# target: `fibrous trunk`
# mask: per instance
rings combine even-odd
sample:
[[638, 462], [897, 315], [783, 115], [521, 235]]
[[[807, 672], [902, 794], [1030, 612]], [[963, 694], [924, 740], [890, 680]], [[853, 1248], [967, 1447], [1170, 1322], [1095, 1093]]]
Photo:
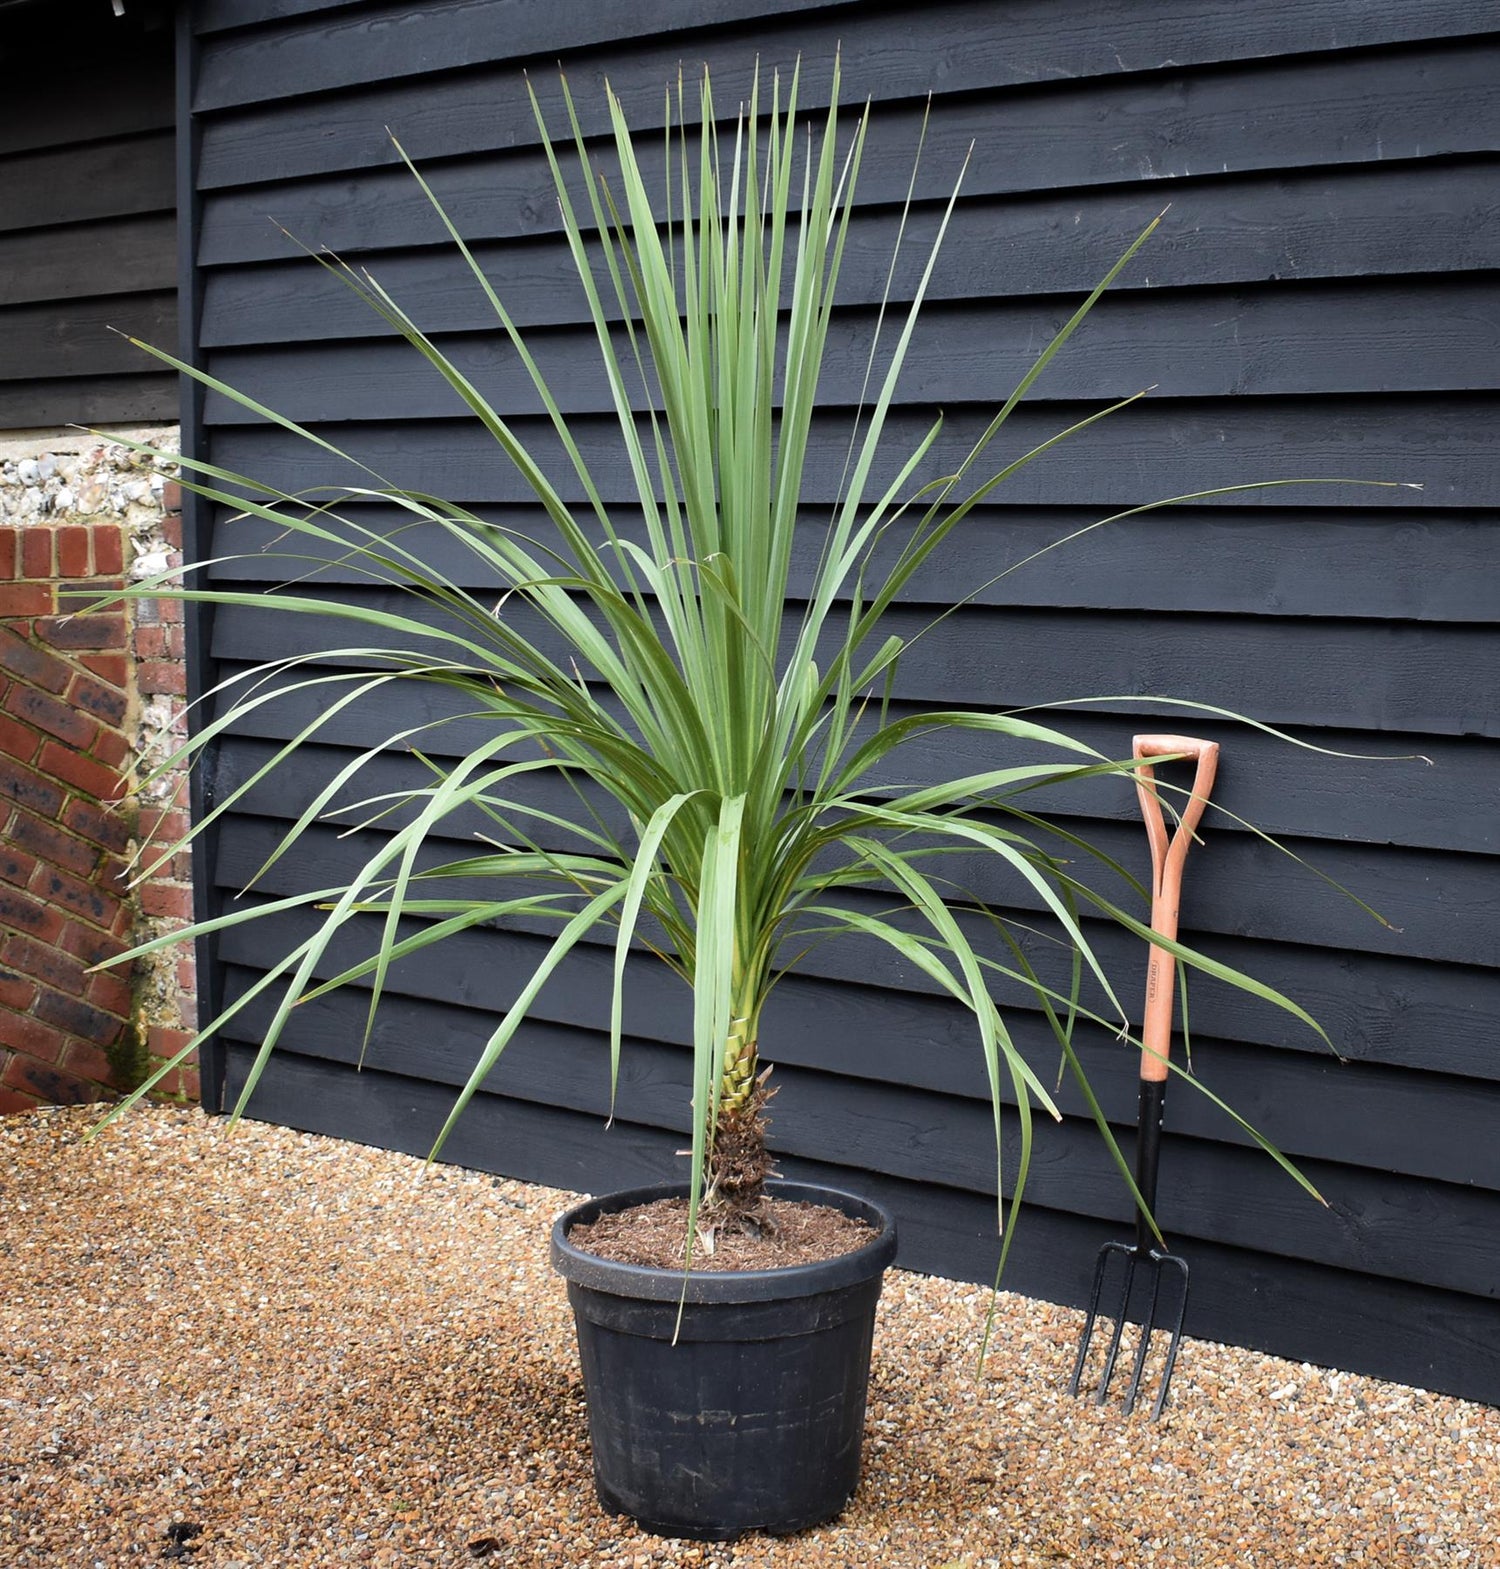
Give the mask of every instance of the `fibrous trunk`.
[[765, 1182], [776, 1174], [766, 1143], [768, 1123], [764, 1109], [773, 1092], [766, 1086], [769, 1068], [759, 1073], [756, 1043], [749, 1037], [746, 1026], [732, 1026], [721, 1085], [718, 1117], [713, 1130], [703, 1228], [707, 1233], [737, 1231], [760, 1234], [769, 1229], [763, 1203]]

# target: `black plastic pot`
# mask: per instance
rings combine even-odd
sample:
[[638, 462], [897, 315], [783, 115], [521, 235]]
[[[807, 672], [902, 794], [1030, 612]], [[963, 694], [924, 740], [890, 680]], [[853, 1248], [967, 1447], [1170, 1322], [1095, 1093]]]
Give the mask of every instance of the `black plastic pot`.
[[896, 1252], [895, 1221], [879, 1206], [850, 1194], [792, 1183], [773, 1183], [769, 1190], [779, 1198], [823, 1204], [868, 1221], [878, 1235], [858, 1251], [817, 1263], [776, 1270], [692, 1273], [679, 1328], [683, 1272], [610, 1262], [572, 1246], [567, 1232], [602, 1215], [687, 1192], [681, 1185], [632, 1190], [582, 1202], [559, 1218], [552, 1233], [552, 1262], [565, 1278], [574, 1311], [587, 1401], [597, 1492], [606, 1510], [629, 1515], [654, 1534], [726, 1540], [750, 1530], [789, 1533], [829, 1520], [845, 1506], [858, 1481], [874, 1319], [884, 1271]]

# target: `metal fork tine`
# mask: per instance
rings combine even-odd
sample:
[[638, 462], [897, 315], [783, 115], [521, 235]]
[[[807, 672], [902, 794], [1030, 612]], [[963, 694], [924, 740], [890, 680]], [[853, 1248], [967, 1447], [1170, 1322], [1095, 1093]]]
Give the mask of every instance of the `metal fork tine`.
[[1079, 1341], [1072, 1374], [1068, 1388], [1069, 1395], [1077, 1396], [1089, 1352], [1111, 1247], [1107, 1244], [1099, 1251], [1085, 1323]]
[[1136, 1262], [1136, 1255], [1133, 1249], [1124, 1249], [1126, 1261], [1125, 1277], [1118, 1311], [1115, 1317], [1113, 1329], [1095, 1400], [1095, 1405], [1102, 1406], [1105, 1402], [1120, 1348], [1124, 1327], [1127, 1320]]
[[1149, 1304], [1141, 1322], [1140, 1336], [1134, 1359], [1132, 1376], [1124, 1401], [1124, 1412], [1128, 1415], [1133, 1412], [1140, 1388], [1152, 1337], [1157, 1305], [1160, 1293], [1161, 1273], [1160, 1265], [1163, 1255], [1153, 1252], [1151, 1256], [1152, 1268], [1152, 1284]]
[[1161, 1264], [1171, 1263], [1181, 1272], [1182, 1286], [1176, 1315], [1169, 1341], [1158, 1394], [1152, 1410], [1152, 1420], [1158, 1419], [1166, 1406], [1170, 1384], [1183, 1332], [1189, 1284], [1189, 1270], [1186, 1261], [1175, 1255], [1162, 1255]]

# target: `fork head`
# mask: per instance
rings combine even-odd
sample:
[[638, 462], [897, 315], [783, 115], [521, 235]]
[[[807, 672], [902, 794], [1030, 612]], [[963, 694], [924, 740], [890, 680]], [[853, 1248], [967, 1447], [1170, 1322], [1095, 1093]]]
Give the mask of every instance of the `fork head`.
[[1125, 1395], [1124, 1410], [1128, 1415], [1134, 1408], [1140, 1392], [1157, 1316], [1164, 1273], [1181, 1279], [1174, 1312], [1169, 1315], [1167, 1349], [1151, 1417], [1157, 1420], [1164, 1410], [1182, 1336], [1189, 1286], [1188, 1263], [1177, 1255], [1123, 1241], [1105, 1242], [1098, 1254], [1092, 1290], [1069, 1385], [1069, 1394], [1079, 1395], [1112, 1262], [1118, 1255], [1123, 1261], [1119, 1291], [1111, 1296], [1113, 1325], [1095, 1396], [1095, 1404], [1103, 1406], [1113, 1377], [1129, 1312], [1138, 1268], [1149, 1272], [1149, 1301], [1141, 1320], [1130, 1382]]

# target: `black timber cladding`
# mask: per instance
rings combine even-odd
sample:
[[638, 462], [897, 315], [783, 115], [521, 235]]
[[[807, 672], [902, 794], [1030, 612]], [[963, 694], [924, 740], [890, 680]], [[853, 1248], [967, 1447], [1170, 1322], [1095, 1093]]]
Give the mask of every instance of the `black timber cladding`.
[[56, 1], [0, 10], [0, 65], [8, 82], [0, 106], [0, 429], [176, 419], [177, 376], [145, 359], [121, 334], [175, 347], [177, 266], [172, 29], [164, 6], [137, 5], [115, 18], [106, 2]]
[[[898, 629], [1108, 511], [1246, 478], [1378, 476], [1423, 485], [1422, 491], [1313, 487], [1167, 511], [1094, 532], [990, 587], [903, 663], [901, 703], [1025, 704], [1115, 693], [1069, 719], [1085, 740], [1123, 752], [1133, 729], [1193, 729], [1224, 743], [1219, 800], [1381, 912], [1383, 925], [1284, 853], [1223, 818], [1189, 865], [1183, 930], [1308, 1005], [1346, 1062], [1284, 1016], [1218, 986], [1193, 988], [1193, 1068], [1303, 1166], [1331, 1202], [1316, 1207], [1207, 1102], [1180, 1086], [1168, 1108], [1160, 1220], [1195, 1272], [1190, 1331], [1500, 1402], [1500, 1169], [1492, 1130], [1500, 1113], [1500, 929], [1494, 893], [1500, 799], [1500, 558], [1493, 545], [1500, 330], [1500, 39], [1488, 4], [1337, 0], [1233, 8], [1095, 0], [907, 6], [712, 0], [650, 7], [651, 37], [632, 8], [209, 0], [194, 8], [201, 364], [392, 474], [526, 527], [536, 519], [520, 487], [450, 398], [267, 220], [368, 265], [528, 434], [542, 435], [543, 415], [384, 135], [388, 124], [418, 160], [523, 325], [618, 499], [629, 498], [520, 77], [526, 69], [552, 109], [560, 59], [594, 133], [606, 73], [641, 126], [659, 123], [662, 84], [708, 60], [721, 104], [733, 104], [751, 69], [800, 59], [812, 103], [841, 44], [848, 102], [871, 96], [875, 118], [826, 388], [837, 404], [857, 385], [926, 94], [936, 91], [913, 228], [928, 234], [969, 141], [977, 143], [897, 422], [914, 433], [943, 407], [946, 451], [959, 452], [1084, 292], [1170, 200], [1160, 231], [1016, 416], [1016, 449], [1149, 384], [1152, 396], [1016, 476], [895, 618]], [[776, 995], [761, 1040], [782, 1084], [773, 1132], [784, 1167], [886, 1197], [902, 1217], [904, 1263], [981, 1280], [994, 1268], [994, 1166], [982, 1069], [968, 1021], [917, 974], [853, 947], [820, 949]], [[586, 947], [460, 1125], [448, 1157], [595, 1192], [663, 1173], [683, 1140], [688, 999], [648, 963], [632, 973], [619, 1115], [603, 1132], [609, 952]], [[357, 1075], [364, 1009], [354, 993], [307, 1005], [258, 1094], [261, 1116], [424, 1152], [490, 1018], [515, 998], [543, 934], [469, 934], [400, 976]], [[1098, 1242], [1127, 1228], [1129, 1202], [1077, 1100], [1042, 1132], [1009, 1285], [1079, 1302]], [[326, 775], [369, 740], [373, 718], [350, 711], [274, 787], [254, 790], [222, 826], [212, 875], [222, 891], [240, 889]], [[203, 455], [290, 486], [328, 477], [296, 444], [210, 394]], [[212, 653], [220, 675], [318, 641], [317, 628], [237, 606], [215, 616]], [[1144, 842], [1128, 796], [1081, 787], [1056, 810], [1140, 872]], [[312, 716], [291, 701], [264, 708], [217, 756], [218, 791], [247, 778]], [[219, 983], [237, 998], [304, 932], [291, 921], [227, 930], [217, 949]], [[251, 898], [335, 882], [362, 854], [330, 827]], [[1104, 1039], [1086, 1045], [1107, 1112], [1129, 1144], [1136, 1063]], [[1303, 751], [1210, 717], [1184, 717], [1142, 696], [1167, 693], [1240, 711], [1349, 757]], [[220, 522], [211, 553], [252, 552], [217, 575], [243, 588], [276, 580], [256, 525]], [[913, 779], [995, 764], [975, 741], [912, 755]], [[1037, 912], [979, 858], [962, 869], [971, 887], [1025, 925]], [[1099, 941], [1126, 996], [1139, 990], [1140, 945], [1103, 932]], [[232, 1092], [268, 1013], [252, 1007], [228, 1032]], [[1042, 1020], [1018, 1005], [1015, 1036], [1050, 1081], [1055, 1066]], [[842, 448], [830, 423], [810, 499], [831, 497]], [[415, 692], [388, 699], [378, 721], [389, 731], [433, 701]], [[370, 793], [412, 778], [393, 756], [366, 783]], [[334, 593], [368, 594], [335, 569]]]

